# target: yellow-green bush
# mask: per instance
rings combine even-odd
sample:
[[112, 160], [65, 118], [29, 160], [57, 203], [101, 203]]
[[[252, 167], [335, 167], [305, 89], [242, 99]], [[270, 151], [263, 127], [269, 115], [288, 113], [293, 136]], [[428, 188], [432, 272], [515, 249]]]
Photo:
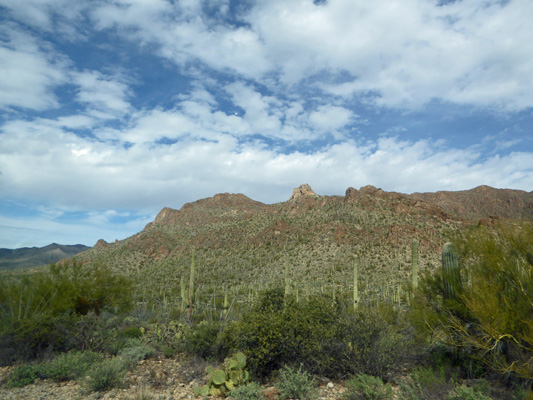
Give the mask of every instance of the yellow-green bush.
[[453, 309], [442, 302], [438, 276], [428, 277], [421, 286], [414, 303], [412, 318], [419, 331], [427, 333], [434, 344], [443, 344], [466, 362], [473, 360], [480, 363], [488, 370], [504, 376], [531, 382], [533, 378], [533, 223], [525, 222], [520, 224], [502, 223], [494, 227], [480, 226], [472, 229], [455, 243], [461, 257], [462, 271], [462, 292], [458, 299], [459, 306]]

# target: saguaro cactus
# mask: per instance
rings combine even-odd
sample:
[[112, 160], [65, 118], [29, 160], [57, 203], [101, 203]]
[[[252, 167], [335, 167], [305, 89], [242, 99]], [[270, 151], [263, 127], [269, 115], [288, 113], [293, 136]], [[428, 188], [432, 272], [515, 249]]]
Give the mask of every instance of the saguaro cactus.
[[189, 305], [187, 311], [187, 320], [190, 321], [192, 314], [194, 299], [194, 284], [195, 262], [195, 254], [194, 249], [192, 253], [190, 272], [189, 299], [188, 297]]
[[418, 243], [416, 239], [413, 239], [412, 246], [412, 288], [415, 289], [418, 287]]
[[353, 300], [354, 310], [357, 309], [359, 301], [358, 288], [358, 273], [357, 256], [354, 261], [354, 279], [353, 296]]
[[290, 287], [289, 270], [289, 264], [288, 260], [286, 260], [285, 267], [284, 276], [285, 274], [285, 298], [289, 295], [290, 291]]
[[442, 268], [443, 286], [443, 295], [444, 299], [452, 299], [456, 298], [461, 288], [461, 279], [460, 272], [459, 257], [452, 244], [453, 243], [447, 243], [443, 246], [442, 253], [442, 262], [443, 270]]
[[186, 290], [186, 286], [185, 279], [182, 278], [180, 281], [181, 297], [181, 312], [185, 311], [186, 306], [188, 298]]

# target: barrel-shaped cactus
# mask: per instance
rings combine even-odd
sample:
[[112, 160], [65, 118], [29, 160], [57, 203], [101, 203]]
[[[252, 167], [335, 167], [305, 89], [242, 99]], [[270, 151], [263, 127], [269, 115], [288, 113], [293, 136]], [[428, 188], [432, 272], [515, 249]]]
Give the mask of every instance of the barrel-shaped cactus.
[[459, 257], [452, 243], [447, 243], [443, 246], [442, 253], [442, 263], [443, 293], [444, 299], [456, 299], [461, 289], [461, 281], [460, 270]]

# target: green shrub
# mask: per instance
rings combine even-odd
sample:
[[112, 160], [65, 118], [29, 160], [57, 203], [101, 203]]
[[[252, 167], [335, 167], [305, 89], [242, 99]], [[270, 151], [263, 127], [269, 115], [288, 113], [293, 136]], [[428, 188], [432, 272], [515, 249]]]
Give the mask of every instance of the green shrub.
[[198, 325], [194, 327], [185, 334], [184, 343], [185, 350], [190, 354], [199, 356], [205, 359], [211, 359], [216, 358], [218, 351], [217, 338], [222, 326], [215, 322], [201, 321]]
[[35, 382], [35, 380], [42, 377], [42, 370], [41, 366], [37, 365], [23, 365], [16, 368], [12, 373], [10, 378], [8, 382], [8, 387], [21, 387]]
[[429, 400], [444, 399], [446, 395], [454, 387], [452, 383], [448, 382], [442, 369], [435, 371], [430, 368], [418, 367], [413, 370], [410, 375], [411, 381], [407, 384], [401, 384], [401, 400]]
[[156, 350], [151, 346], [147, 344], [143, 343], [138, 343], [132, 342], [119, 352], [119, 355], [122, 359], [127, 369], [131, 369], [140, 361], [152, 356], [156, 355]]
[[387, 306], [369, 308], [361, 307], [354, 313], [346, 313], [339, 323], [340, 336], [349, 345], [338, 351], [336, 358], [338, 365], [346, 366], [342, 372], [351, 374], [358, 373], [386, 378], [390, 376], [400, 363], [416, 351], [416, 347], [409, 337], [400, 332], [401, 325], [398, 321], [398, 315], [393, 309]]
[[400, 333], [396, 314], [388, 309], [384, 310], [377, 308], [365, 309], [361, 307], [357, 313], [343, 308], [341, 303], [333, 302], [331, 298], [317, 296], [297, 302], [291, 296], [284, 300], [284, 289], [276, 288], [262, 293], [256, 306], [239, 321], [229, 324], [219, 336], [219, 353], [241, 351], [246, 353], [251, 371], [255, 376], [262, 379], [284, 365], [293, 363], [300, 364], [310, 373], [331, 377], [340, 377], [360, 372], [384, 376], [392, 371], [403, 358], [408, 347], [406, 335]]
[[131, 326], [126, 328], [125, 328], [122, 333], [122, 336], [126, 338], [140, 338], [143, 334], [140, 328], [135, 326]]
[[265, 400], [265, 397], [262, 392], [262, 386], [255, 382], [252, 382], [245, 385], [241, 386], [237, 388], [231, 392], [229, 397], [234, 400]]
[[[131, 284], [127, 278], [113, 273], [111, 269], [102, 264], [83, 264], [72, 262], [57, 265], [53, 264], [36, 272], [6, 274], [0, 282], [0, 355], [7, 355], [0, 362], [9, 363], [19, 359], [32, 359], [73, 349], [90, 348], [84, 345], [90, 340], [84, 334], [93, 331], [85, 329], [80, 332], [77, 328], [78, 321], [84, 317], [103, 314], [105, 310], [121, 311], [126, 310], [131, 306]], [[85, 340], [81, 344], [78, 340]]]
[[42, 364], [43, 373], [43, 377], [59, 381], [72, 380], [83, 376], [92, 366], [94, 364], [103, 360], [103, 355], [100, 353], [96, 353], [91, 351], [81, 352], [75, 352], [62, 354], [52, 360]]
[[458, 386], [450, 393], [447, 398], [449, 400], [491, 400], [491, 398], [479, 391], [471, 387], [469, 387], [463, 384], [463, 385]]
[[346, 382], [347, 386], [347, 391], [343, 397], [348, 400], [387, 400], [392, 397], [393, 391], [390, 384], [384, 384], [381, 378], [363, 374], [359, 374]]
[[87, 380], [87, 385], [90, 391], [104, 391], [121, 385], [124, 377], [125, 367], [123, 360], [120, 358], [115, 358], [111, 359], [107, 359], [94, 365], [88, 372], [89, 376]]
[[315, 383], [313, 378], [310, 374], [303, 370], [301, 365], [298, 369], [290, 366], [285, 366], [279, 371], [279, 375], [276, 384], [281, 399], [300, 399], [305, 400], [316, 396], [313, 392], [315, 388]]
[[434, 343], [446, 345], [456, 357], [456, 363], [462, 366], [465, 377], [478, 376], [486, 370], [492, 371], [516, 382], [533, 380], [531, 361], [533, 357], [533, 325], [531, 321], [533, 310], [533, 223], [525, 222], [518, 224], [503, 222], [493, 227], [480, 226], [471, 230], [463, 237], [454, 242], [461, 256], [462, 284], [462, 293], [452, 308], [442, 300], [442, 282], [437, 275], [428, 277], [419, 287], [413, 306], [412, 319], [414, 325]]

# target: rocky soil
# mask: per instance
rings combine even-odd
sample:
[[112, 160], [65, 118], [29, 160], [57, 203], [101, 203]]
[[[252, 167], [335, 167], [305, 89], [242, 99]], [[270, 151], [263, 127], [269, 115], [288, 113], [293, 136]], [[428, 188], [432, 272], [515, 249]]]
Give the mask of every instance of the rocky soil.
[[[33, 384], [18, 388], [8, 388], [7, 384], [10, 374], [14, 367], [8, 367], [0, 368], [0, 400], [83, 400], [109, 399], [132, 400], [154, 400], [195, 399], [194, 387], [203, 385], [207, 379], [204, 370], [207, 364], [203, 361], [181, 355], [172, 359], [159, 358], [141, 361], [133, 371], [127, 373], [125, 377], [123, 387], [113, 389], [104, 393], [88, 392], [86, 386], [83, 381], [56, 382], [49, 380], [38, 380]], [[338, 382], [322, 381], [317, 389], [317, 400], [333, 400], [340, 399], [345, 391], [343, 384]], [[275, 387], [267, 385], [265, 391], [268, 400], [274, 400], [279, 398]]]

